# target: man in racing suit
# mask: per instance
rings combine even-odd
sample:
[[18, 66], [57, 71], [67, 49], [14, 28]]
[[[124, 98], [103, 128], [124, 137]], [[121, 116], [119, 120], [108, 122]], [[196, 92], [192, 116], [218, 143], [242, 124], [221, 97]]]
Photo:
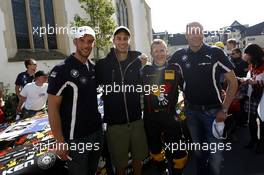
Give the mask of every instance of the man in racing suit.
[[164, 41], [156, 38], [151, 45], [151, 54], [153, 58], [153, 64], [145, 66], [142, 71], [142, 77], [144, 86], [150, 86], [150, 93], [144, 93], [144, 119], [147, 138], [151, 157], [151, 163], [155, 165], [162, 174], [166, 170], [168, 166], [173, 175], [178, 175], [182, 174], [183, 169], [187, 161], [187, 151], [185, 150], [174, 149], [177, 143], [179, 149], [179, 144], [185, 140], [188, 134], [184, 134], [187, 129], [183, 119], [176, 113], [176, 106], [179, 94], [178, 87], [182, 81], [181, 72], [179, 66], [175, 64], [168, 65], [166, 61], [167, 57], [167, 47]]

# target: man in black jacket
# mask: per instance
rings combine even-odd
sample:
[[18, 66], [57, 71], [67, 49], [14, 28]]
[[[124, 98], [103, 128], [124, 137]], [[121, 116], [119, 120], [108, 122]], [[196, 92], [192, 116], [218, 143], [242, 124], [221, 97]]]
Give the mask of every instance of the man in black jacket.
[[109, 151], [111, 156], [111, 160], [116, 169], [116, 175], [125, 175], [125, 169], [128, 164], [128, 154], [130, 151], [132, 158], [132, 165], [135, 175], [141, 175], [141, 162], [147, 155], [147, 146], [146, 139], [142, 117], [142, 113], [140, 103], [140, 93], [135, 90], [136, 87], [141, 84], [140, 75], [140, 71], [142, 63], [140, 59], [141, 53], [136, 51], [128, 51], [129, 47], [130, 37], [131, 35], [129, 29], [123, 26], [119, 26], [114, 32], [113, 37], [113, 41], [115, 48], [111, 49], [110, 53], [103, 59], [98, 61], [96, 65], [96, 75], [97, 85], [103, 88], [104, 114], [104, 122], [107, 123], [107, 130], [106, 134]]

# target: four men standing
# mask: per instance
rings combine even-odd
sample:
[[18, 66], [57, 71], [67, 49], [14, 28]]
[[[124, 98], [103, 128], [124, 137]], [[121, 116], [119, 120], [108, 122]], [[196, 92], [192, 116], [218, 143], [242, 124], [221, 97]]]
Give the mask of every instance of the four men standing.
[[[165, 93], [157, 92], [145, 97], [145, 104], [144, 113], [146, 118], [145, 125], [150, 150], [153, 159], [157, 158], [162, 153], [161, 136], [165, 141], [178, 142], [182, 137], [178, 134], [181, 130], [177, 121], [175, 106], [178, 100], [178, 85], [183, 89], [185, 100], [187, 121], [191, 134], [193, 143], [221, 143], [222, 133], [217, 127], [226, 119], [229, 106], [237, 90], [237, 83], [232, 65], [223, 51], [217, 48], [208, 46], [203, 43], [203, 28], [200, 23], [194, 22], [188, 24], [186, 28], [186, 37], [189, 44], [188, 49], [183, 49], [175, 52], [167, 63], [167, 49], [165, 43], [155, 41], [151, 47], [151, 54], [154, 59], [153, 65], [142, 70], [142, 57], [140, 52], [129, 50], [131, 35], [129, 29], [123, 26], [117, 27], [113, 34], [113, 42], [114, 46], [106, 57], [98, 62], [95, 67], [89, 57], [95, 42], [95, 31], [87, 26], [79, 27], [73, 41], [76, 47], [76, 52], [54, 67], [49, 76], [48, 94], [49, 120], [52, 131], [57, 143], [57, 155], [63, 160], [67, 160], [70, 174], [95, 174], [100, 154], [103, 139], [101, 117], [98, 110], [96, 86], [104, 85], [135, 86], [145, 84], [165, 84]], [[128, 160], [128, 154], [131, 153], [133, 170], [135, 175], [141, 175], [142, 160], [147, 156], [147, 143], [141, 109], [139, 92], [120, 92], [103, 93], [104, 107], [104, 121], [108, 124], [106, 133], [111, 159], [118, 175], [124, 175]], [[195, 154], [197, 158], [197, 175], [219, 175], [222, 158], [222, 154], [220, 150], [213, 154], [206, 151], [196, 150]], [[183, 151], [171, 156], [173, 174], [181, 174], [188, 155]], [[220, 74], [224, 74], [225, 78], [228, 83], [227, 94], [225, 98], [221, 99], [220, 88]], [[91, 148], [83, 152], [69, 149], [69, 145], [82, 143], [89, 144]], [[217, 137], [213, 133], [212, 128], [217, 131]], [[152, 141], [158, 139], [157, 144]]]

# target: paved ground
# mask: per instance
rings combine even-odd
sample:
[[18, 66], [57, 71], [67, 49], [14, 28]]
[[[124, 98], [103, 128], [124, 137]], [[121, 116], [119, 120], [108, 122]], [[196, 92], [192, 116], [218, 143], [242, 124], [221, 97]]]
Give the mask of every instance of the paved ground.
[[[258, 155], [253, 151], [255, 150], [248, 150], [243, 147], [247, 144], [249, 140], [249, 136], [248, 129], [246, 128], [241, 128], [239, 129], [238, 129], [237, 133], [239, 140], [237, 143], [232, 143], [232, 150], [228, 152], [225, 152], [225, 157], [224, 168], [222, 174], [223, 175], [264, 175], [264, 154]], [[191, 159], [188, 164], [186, 169], [184, 175], [194, 175], [195, 169], [195, 162]]]

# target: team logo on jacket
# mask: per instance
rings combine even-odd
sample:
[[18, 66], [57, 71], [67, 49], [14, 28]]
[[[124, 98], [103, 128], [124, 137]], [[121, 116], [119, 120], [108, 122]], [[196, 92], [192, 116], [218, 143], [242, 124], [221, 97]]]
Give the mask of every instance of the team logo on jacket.
[[156, 97], [158, 101], [158, 105], [161, 107], [167, 106], [169, 102], [168, 97], [168, 93], [170, 93], [172, 89], [172, 85], [169, 83], [165, 83], [164, 85], [164, 89], [162, 90], [163, 89], [159, 89], [156, 91], [151, 93], [155, 96], [156, 96]]
[[174, 80], [175, 74], [174, 70], [165, 70], [165, 80]]
[[168, 94], [163, 93], [159, 93], [161, 94], [157, 97], [159, 102], [159, 106], [165, 106], [168, 104], [168, 100], [167, 97], [168, 99]]
[[159, 89], [158, 91], [154, 92], [153, 93], [154, 97], [155, 95], [158, 101], [158, 105], [161, 107], [162, 106], [166, 106], [168, 103], [168, 98], [167, 100], [168, 94], [164, 94], [166, 93], [160, 91]]
[[187, 55], [183, 55], [181, 59], [183, 62], [186, 62], [188, 58], [188, 56]]
[[79, 72], [77, 70], [73, 69], [72, 69], [70, 73], [71, 73], [71, 75], [73, 78], [77, 78], [79, 76]]
[[205, 55], [205, 57], [209, 58], [211, 61], [212, 55]]

